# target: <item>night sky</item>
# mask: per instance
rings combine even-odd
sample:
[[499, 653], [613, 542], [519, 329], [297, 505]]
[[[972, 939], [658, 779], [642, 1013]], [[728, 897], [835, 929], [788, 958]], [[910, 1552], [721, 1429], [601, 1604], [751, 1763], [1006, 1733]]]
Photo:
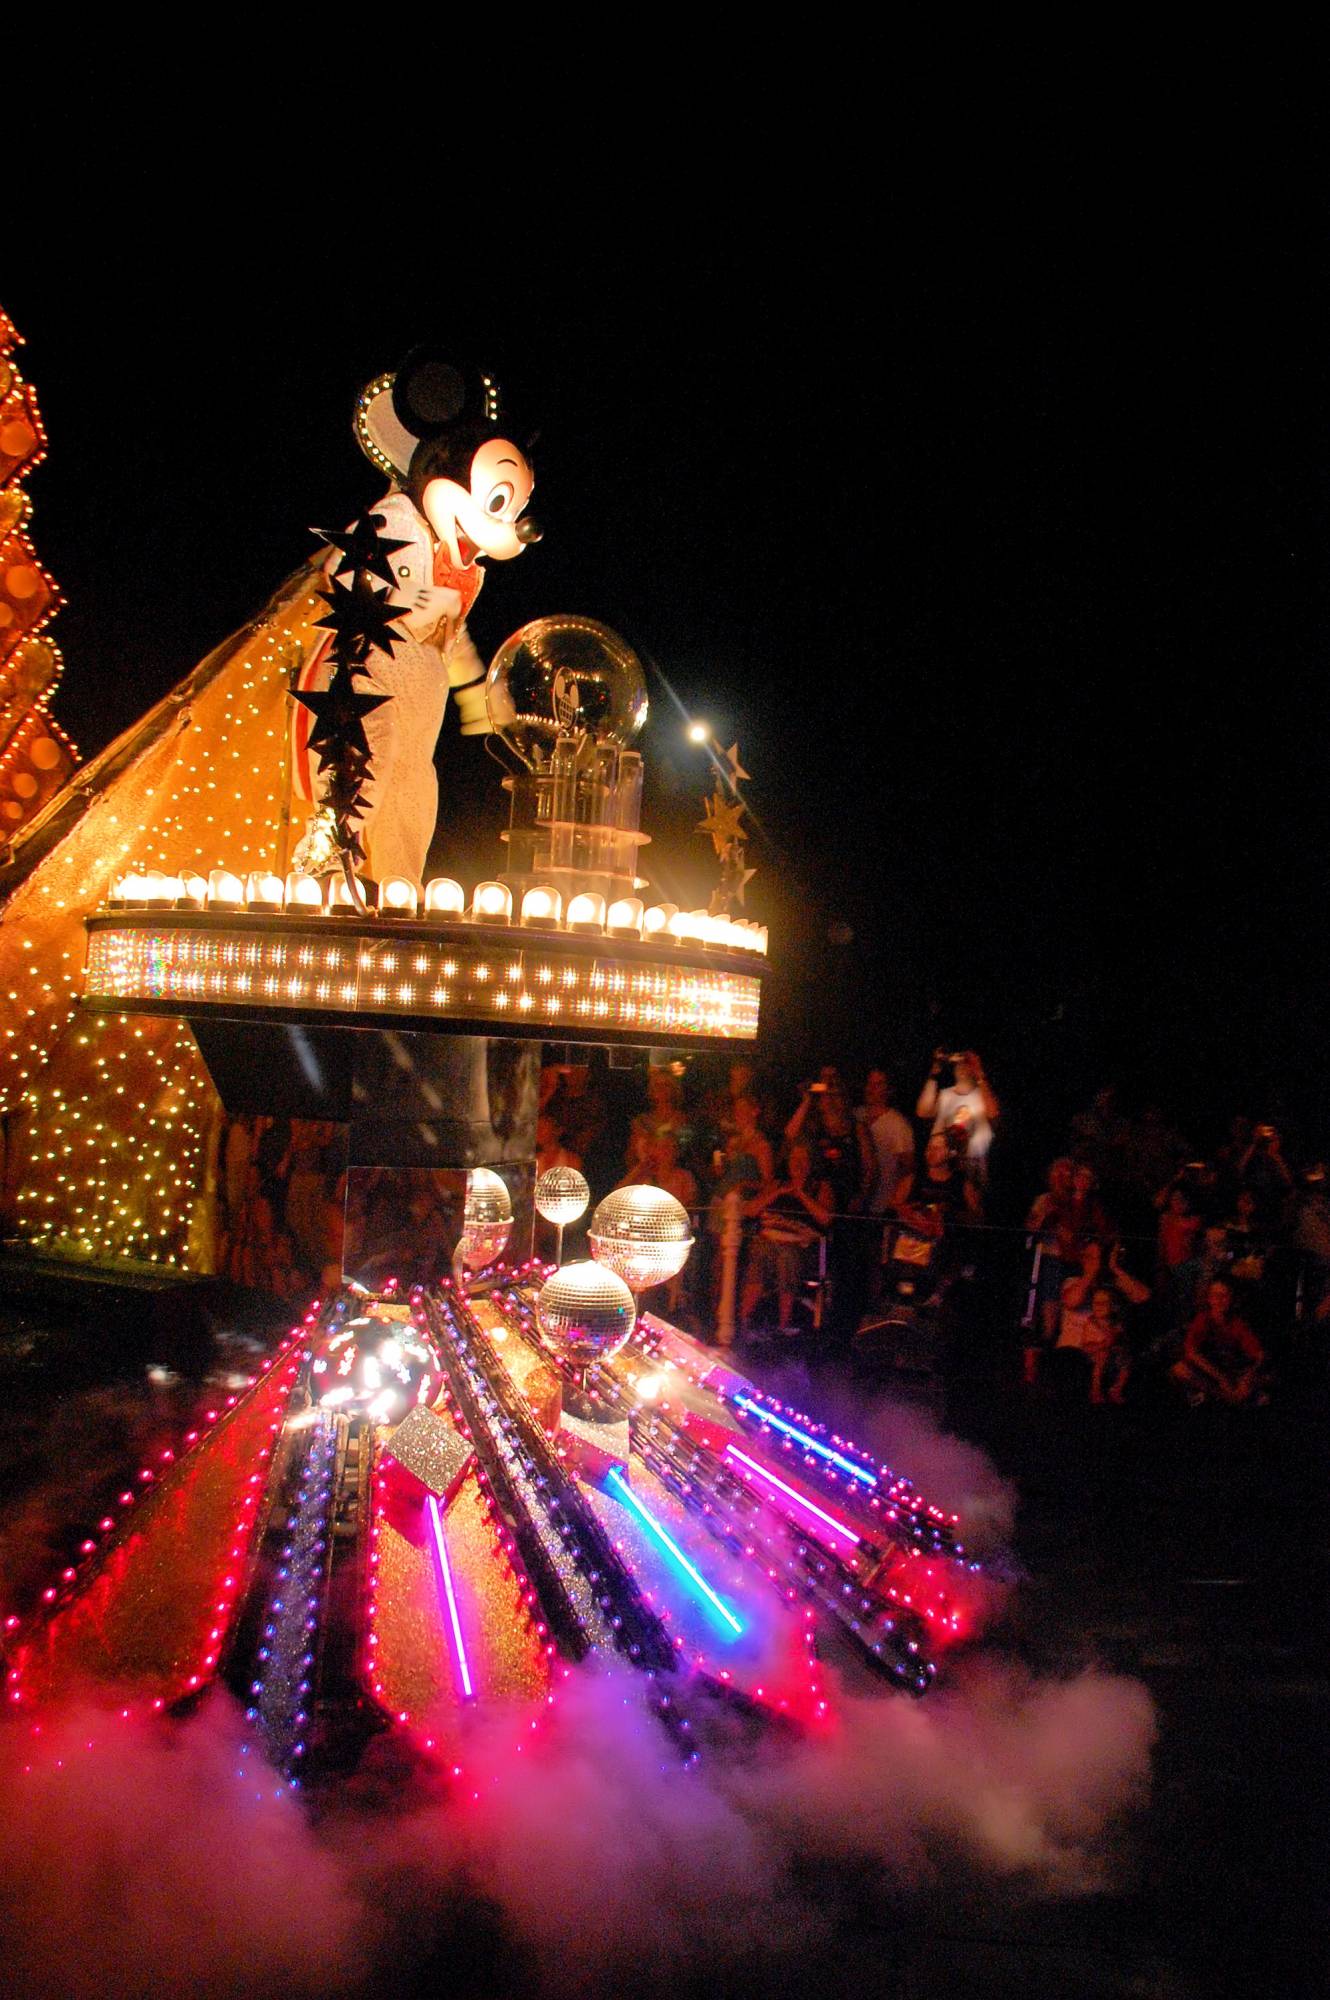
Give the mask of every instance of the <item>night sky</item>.
[[[776, 960], [766, 1048], [784, 1066], [888, 1057], [911, 1096], [932, 1043], [977, 1043], [1032, 1154], [1107, 1075], [1168, 1109], [1203, 1140], [1238, 1107], [1279, 1115], [1307, 1145], [1330, 1141], [1324, 934], [1327, 866], [1327, 414], [1324, 221], [1275, 185], [1048, 179], [1017, 190], [972, 176], [963, 193], [921, 174], [902, 192], [815, 193], [797, 171], [737, 181], [723, 201], [547, 208], [548, 231], [474, 219], [464, 255], [421, 254], [417, 236], [332, 231], [327, 195], [217, 196], [203, 229], [168, 228], [146, 171], [125, 166], [120, 182], [56, 216], [44, 250], [9, 244], [0, 277], [50, 433], [50, 457], [33, 481], [35, 544], [69, 599], [53, 630], [68, 660], [57, 711], [86, 753], [99, 749], [252, 612], [307, 553], [311, 523], [340, 524], [380, 490], [348, 430], [356, 389], [423, 337], [493, 364], [535, 445], [542, 545], [492, 572], [471, 623], [483, 655], [529, 616], [574, 609], [615, 625], [652, 665], [648, 821], [691, 902], [709, 887], [708, 843], [691, 833], [707, 778], [666, 689], [741, 747], [762, 829], [750, 911], [771, 923]], [[494, 867], [502, 808], [494, 765], [448, 726], [440, 750], [445, 802], [439, 852]]]

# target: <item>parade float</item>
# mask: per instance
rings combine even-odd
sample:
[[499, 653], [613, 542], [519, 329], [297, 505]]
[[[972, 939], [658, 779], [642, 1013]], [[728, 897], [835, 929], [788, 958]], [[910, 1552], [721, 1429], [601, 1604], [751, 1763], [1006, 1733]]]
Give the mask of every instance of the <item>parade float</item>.
[[[350, 1768], [370, 1739], [392, 1731], [463, 1778], [473, 1718], [504, 1708], [535, 1723], [579, 1662], [617, 1664], [687, 1760], [716, 1702], [779, 1726], [820, 1727], [833, 1697], [825, 1662], [918, 1697], [981, 1614], [986, 1584], [949, 1517], [869, 1452], [771, 1396], [648, 1307], [691, 1251], [688, 1215], [661, 1189], [618, 1189], [589, 1215], [588, 1258], [562, 1263], [562, 1231], [589, 1207], [589, 1189], [571, 1168], [534, 1171], [540, 1045], [743, 1050], [757, 1035], [768, 938], [743, 911], [740, 818], [721, 788], [708, 812], [723, 878], [708, 907], [684, 911], [652, 897], [641, 818], [646, 680], [629, 646], [592, 618], [553, 616], [520, 628], [484, 670], [465, 631], [484, 561], [511, 559], [532, 541], [530, 459], [507, 430], [496, 380], [422, 350], [361, 395], [355, 429], [389, 494], [324, 548], [256, 620], [42, 807], [5, 859], [10, 1211], [18, 1238], [47, 1254], [208, 1269], [226, 1119], [322, 1121], [346, 1146], [340, 1263], [255, 1377], [130, 1479], [35, 1605], [5, 1615], [7, 1701], [38, 1732], [49, 1704], [94, 1689], [111, 1719], [192, 1704], [218, 1679], [237, 1695], [281, 1784]], [[507, 818], [488, 877], [430, 871], [439, 808], [433, 749], [451, 687], [468, 731], [492, 730], [508, 754]], [[533, 1256], [536, 1215], [560, 1232], [553, 1264]]]

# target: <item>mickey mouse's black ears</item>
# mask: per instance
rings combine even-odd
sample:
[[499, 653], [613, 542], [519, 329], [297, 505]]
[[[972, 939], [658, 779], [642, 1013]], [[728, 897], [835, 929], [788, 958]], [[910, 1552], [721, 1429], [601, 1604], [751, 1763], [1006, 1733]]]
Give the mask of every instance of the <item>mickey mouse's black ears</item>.
[[468, 400], [466, 379], [436, 346], [417, 347], [407, 356], [396, 372], [392, 392], [393, 411], [403, 427], [420, 439], [436, 436], [465, 411]]
[[451, 434], [461, 453], [498, 425], [501, 413], [500, 387], [491, 372], [465, 373], [450, 362], [436, 345], [423, 345], [412, 350], [395, 373], [379, 376], [360, 393], [355, 414], [355, 435], [369, 459], [392, 479], [405, 480], [419, 444]]

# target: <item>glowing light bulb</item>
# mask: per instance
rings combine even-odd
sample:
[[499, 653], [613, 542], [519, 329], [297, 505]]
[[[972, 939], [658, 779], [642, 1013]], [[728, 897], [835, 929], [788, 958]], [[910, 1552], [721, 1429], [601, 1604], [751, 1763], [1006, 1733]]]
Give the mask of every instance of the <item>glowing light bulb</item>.
[[489, 923], [506, 923], [511, 920], [512, 908], [512, 891], [505, 885], [496, 881], [478, 883], [473, 896], [471, 915], [474, 920]]
[[415, 916], [418, 908], [418, 893], [414, 884], [407, 877], [388, 877], [379, 887], [379, 907], [382, 912], [396, 916]]
[[245, 897], [247, 908], [269, 913], [281, 909], [284, 895], [284, 884], [281, 877], [271, 873], [254, 871], [249, 874], [246, 881]]
[[465, 896], [461, 884], [450, 878], [435, 878], [426, 885], [425, 904], [427, 914], [442, 918], [461, 916], [465, 907]]
[[208, 902], [210, 906], [239, 909], [245, 900], [245, 887], [238, 876], [224, 869], [219, 868], [211, 871], [208, 878]]
[[562, 899], [559, 890], [541, 885], [527, 889], [523, 897], [521, 909], [521, 921], [523, 925], [540, 926], [558, 925], [561, 917]]
[[293, 871], [286, 878], [285, 901], [287, 909], [300, 908], [321, 910], [323, 902], [323, 886], [319, 879], [314, 876]]
[[602, 932], [605, 926], [606, 910], [605, 898], [597, 893], [582, 893], [573, 897], [569, 903], [567, 913], [568, 928], [576, 932], [589, 933]]
[[337, 874], [328, 878], [327, 895], [327, 908], [330, 913], [345, 916], [358, 914], [353, 899], [351, 890], [344, 874]]

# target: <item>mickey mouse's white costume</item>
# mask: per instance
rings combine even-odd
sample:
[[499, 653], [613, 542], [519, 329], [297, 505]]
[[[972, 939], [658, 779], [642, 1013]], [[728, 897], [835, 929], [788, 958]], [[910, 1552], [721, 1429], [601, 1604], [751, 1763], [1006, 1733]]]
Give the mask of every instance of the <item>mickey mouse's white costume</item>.
[[[487, 374], [469, 380], [430, 349], [419, 349], [395, 373], [372, 382], [359, 398], [354, 427], [364, 451], [396, 484], [370, 515], [383, 542], [402, 544], [392, 552], [394, 629], [401, 637], [391, 650], [374, 648], [356, 679], [361, 691], [390, 697], [363, 722], [372, 760], [358, 830], [372, 879], [404, 876], [420, 884], [439, 809], [433, 756], [450, 689], [456, 690], [463, 734], [483, 734], [490, 728], [483, 686], [485, 670], [464, 623], [483, 581], [482, 558], [509, 559], [540, 534], [533, 521], [519, 520], [534, 484], [527, 455], [502, 432], [498, 386]], [[293, 790], [315, 804], [322, 796], [309, 751], [309, 711], [297, 705], [292, 723]], [[316, 815], [293, 857], [293, 866], [319, 870], [334, 858], [322, 815]], [[324, 686], [329, 673], [326, 644], [306, 663], [297, 681], [300, 693]]]

